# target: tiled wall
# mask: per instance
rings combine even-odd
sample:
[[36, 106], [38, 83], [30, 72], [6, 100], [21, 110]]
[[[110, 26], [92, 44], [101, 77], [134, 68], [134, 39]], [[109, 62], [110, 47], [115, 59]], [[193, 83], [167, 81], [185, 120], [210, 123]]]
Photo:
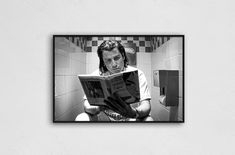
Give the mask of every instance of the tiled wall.
[[177, 118], [174, 120], [182, 120], [182, 69], [182, 38], [172, 37], [171, 39], [161, 46], [154, 51], [151, 58], [152, 60], [152, 71], [155, 70], [179, 70], [180, 74], [179, 79], [179, 106], [170, 108], [171, 107], [166, 107], [159, 103], [160, 88], [158, 87], [154, 87], [152, 84], [152, 101], [156, 104], [152, 104], [152, 108], [155, 113], [153, 113], [154, 117], [161, 121], [168, 121], [170, 120], [170, 116], [174, 115]]
[[78, 74], [85, 74], [86, 72], [86, 53], [79, 47], [74, 44], [70, 41], [63, 37], [56, 37], [55, 40], [55, 51], [54, 55], [55, 61], [55, 120], [62, 121], [73, 121], [77, 115], [77, 114], [82, 112], [83, 110], [83, 105], [81, 101], [83, 97], [83, 91], [81, 91], [81, 86], [79, 81], [77, 77]]
[[86, 52], [96, 52], [99, 45], [105, 40], [115, 40], [119, 41], [123, 44], [129, 43], [133, 43], [135, 44], [137, 48], [136, 47], [136, 52], [153, 52], [156, 48], [160, 46], [170, 39], [169, 37], [157, 37], [148, 36], [150, 37], [138, 36], [121, 36], [119, 37], [87, 37], [86, 40], [87, 44], [86, 45]]

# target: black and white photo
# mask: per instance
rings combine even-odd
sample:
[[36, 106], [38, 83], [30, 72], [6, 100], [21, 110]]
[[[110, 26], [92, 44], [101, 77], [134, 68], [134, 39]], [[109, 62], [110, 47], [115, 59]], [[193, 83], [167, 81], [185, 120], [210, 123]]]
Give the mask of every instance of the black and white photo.
[[[184, 122], [184, 35], [53, 35], [53, 42], [53, 122], [57, 123], [62, 122], [74, 122], [78, 123], [89, 122], [121, 122], [156, 123], [169, 122], [180, 123]], [[136, 76], [126, 76], [125, 72], [129, 72], [136, 71]]]

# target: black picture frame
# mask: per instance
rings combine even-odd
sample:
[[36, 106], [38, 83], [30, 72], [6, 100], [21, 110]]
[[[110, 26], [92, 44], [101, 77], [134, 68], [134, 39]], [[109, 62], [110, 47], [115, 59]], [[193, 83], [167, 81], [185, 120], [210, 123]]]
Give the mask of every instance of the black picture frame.
[[[52, 89], [53, 93], [52, 114], [52, 119], [53, 123], [184, 123], [185, 121], [185, 87], [185, 36], [180, 34], [181, 35], [175, 34], [176, 35], [168, 34], [164, 35], [160, 34], [148, 35], [135, 35], [137, 34], [131, 35], [132, 34], [124, 35], [89, 35], [91, 34], [83, 35], [67, 35], [55, 34], [57, 35], [53, 35], [52, 42], [52, 59], [52, 69], [53, 73], [52, 74], [53, 78], [52, 79], [53, 87]], [[68, 40], [68, 44], [73, 44], [80, 47], [82, 49], [86, 52], [91, 52], [92, 48], [88, 46], [84, 43], [84, 38], [87, 38], [87, 40], [91, 41], [93, 46], [99, 46], [98, 41], [102, 41], [103, 40], [101, 39], [107, 37], [116, 37], [120, 38], [120, 41], [125, 40], [123, 41], [128, 41], [128, 37], [132, 37], [134, 42], [135, 41], [141, 41], [143, 40], [138, 40], [138, 37], [144, 37], [148, 38], [149, 42], [153, 42], [152, 43], [149, 47], [143, 47], [145, 46], [142, 41], [137, 47], [136, 45], [136, 53], [141, 52], [141, 49], [145, 48], [148, 53], [152, 53], [149, 51], [153, 50], [155, 50], [166, 42], [172, 39], [173, 38], [180, 38], [181, 40], [181, 51], [182, 53], [180, 54], [181, 60], [181, 71], [180, 75], [182, 80], [182, 82], [180, 85], [182, 91], [181, 92], [182, 97], [181, 98], [181, 115], [182, 115], [180, 119], [178, 119], [178, 114], [177, 115], [177, 120], [171, 119], [172, 116], [169, 116], [169, 120], [158, 120], [142, 122], [136, 121], [123, 121], [119, 122], [109, 121], [83, 121], [65, 120], [61, 120], [56, 117], [56, 113], [59, 113], [55, 104], [57, 103], [56, 96], [58, 96], [58, 94], [56, 94], [56, 88], [57, 84], [55, 79], [57, 75], [56, 72], [56, 65], [57, 59], [55, 50], [59, 45], [54, 41], [58, 38], [64, 38]], [[167, 108], [166, 106], [165, 110], [166, 109], [170, 112], [174, 113], [174, 114], [179, 112], [178, 111], [180, 110], [174, 110], [177, 108], [173, 107]], [[90, 40], [93, 37], [97, 37], [97, 42]], [[153, 73], [153, 70], [150, 72]], [[151, 77], [153, 77], [152, 74]]]

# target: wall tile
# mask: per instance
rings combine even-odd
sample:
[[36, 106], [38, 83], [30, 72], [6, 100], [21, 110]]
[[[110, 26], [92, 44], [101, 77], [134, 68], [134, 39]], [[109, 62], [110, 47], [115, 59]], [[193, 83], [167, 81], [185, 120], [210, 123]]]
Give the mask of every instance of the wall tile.
[[139, 46], [145, 46], [145, 41], [140, 41], [139, 44]]
[[86, 73], [91, 73], [97, 69], [99, 68], [99, 59], [97, 54], [95, 53], [87, 53], [86, 60], [87, 64], [86, 62]]
[[145, 41], [145, 37], [139, 37], [140, 42], [141, 41]]
[[133, 40], [133, 37], [127, 37], [127, 40]]
[[55, 98], [55, 103], [54, 101], [55, 107], [55, 112], [54, 110], [55, 115], [55, 119], [58, 119], [61, 115], [62, 117], [62, 115], [65, 111], [63, 106], [67, 104], [65, 104], [66, 102], [66, 96], [64, 95], [56, 97]]
[[103, 40], [103, 37], [98, 37], [98, 40]]
[[92, 46], [92, 53], [96, 53], [97, 55], [98, 46]]
[[152, 50], [150, 47], [145, 47], [145, 52], [149, 53], [153, 51]]
[[158, 106], [159, 104], [157, 115], [161, 122], [162, 121], [169, 121], [169, 120], [170, 116], [169, 118], [170, 115], [168, 110], [163, 107], [164, 106], [159, 103]]
[[70, 59], [76, 60], [80, 61], [80, 62], [85, 64], [86, 62], [86, 53], [70, 53], [69, 57], [70, 55]]
[[146, 47], [150, 47], [151, 46], [150, 41], [145, 41], [145, 45]]
[[165, 58], [164, 60], [164, 54], [162, 53], [152, 53], [151, 61], [152, 63], [152, 70], [156, 70], [167, 69], [165, 65], [165, 60], [164, 62]]
[[155, 60], [159, 62], [160, 61], [164, 61], [166, 58], [166, 52], [163, 51], [165, 50], [161, 48], [157, 48], [159, 49], [156, 49], [156, 53], [153, 53], [151, 54], [156, 57], [153, 57]]
[[92, 46], [98, 46], [98, 41], [92, 41]]
[[151, 77], [151, 54], [149, 53], [137, 53], [137, 68], [141, 70], [145, 74], [147, 81], [150, 91], [151, 91], [151, 84], [152, 86]]
[[178, 38], [178, 43], [177, 41], [178, 45], [179, 54], [182, 54], [183, 52], [183, 39], [182, 38]]
[[133, 40], [139, 40], [139, 37], [135, 36], [134, 35]]
[[70, 54], [68, 52], [62, 49], [56, 49], [55, 47], [55, 53], [53, 54], [58, 54], [64, 56], [68, 56]]
[[66, 92], [65, 87], [65, 81], [64, 76], [55, 76], [55, 96], [61, 95], [65, 93]]
[[170, 67], [169, 69], [174, 70], [180, 70], [180, 66], [179, 61], [180, 61], [178, 56], [174, 56], [176, 57], [171, 57], [170, 60], [170, 64], [171, 62]]
[[166, 47], [166, 57], [168, 58], [173, 57], [178, 55], [179, 53], [178, 47], [174, 45], [177, 45], [176, 41], [178, 40], [170, 40], [164, 44]]
[[123, 36], [122, 38], [121, 36], [121, 40], [127, 40], [127, 37]]
[[55, 74], [58, 75], [65, 75], [69, 74], [70, 70], [70, 59], [68, 54], [68, 56], [64, 56], [59, 54], [55, 54]]
[[68, 93], [74, 90], [74, 86], [73, 88], [74, 84], [73, 79], [75, 76], [64, 76], [65, 84], [65, 88], [64, 88], [66, 93]]
[[63, 37], [56, 37], [54, 41], [56, 42], [54, 42], [55, 44], [55, 52], [59, 54], [62, 54], [70, 52], [70, 48], [69, 50], [70, 45], [70, 41], [69, 41]]
[[82, 68], [81, 64], [83, 64], [78, 61], [73, 59], [71, 59], [71, 65], [70, 74], [68, 75], [76, 75], [80, 73], [78, 73], [81, 68], [82, 70], [81, 66]]
[[136, 40], [138, 41], [134, 40], [133, 39], [133, 43], [137, 46], [135, 47], [139, 47], [139, 42], [141, 41]]
[[69, 98], [72, 99], [70, 101], [72, 106], [75, 107], [73, 106], [78, 106], [82, 109], [79, 111], [83, 111], [83, 107], [84, 109], [83, 104], [83, 100], [84, 94], [83, 90], [76, 90], [78, 91], [74, 91], [69, 94]]
[[55, 99], [55, 103], [56, 119], [57, 119], [63, 115], [66, 111], [70, 110], [71, 106], [70, 102], [68, 102], [68, 94], [64, 94], [64, 95], [56, 97]]
[[120, 41], [121, 39], [121, 37], [115, 37], [115, 41], [116, 40]]
[[81, 53], [85, 51], [80, 47], [76, 47], [75, 49], [75, 53]]
[[82, 63], [76, 60], [71, 60], [71, 71], [70, 75], [72, 75], [85, 74], [86, 72], [86, 63]]
[[159, 87], [155, 87], [151, 86], [151, 116], [152, 116], [154, 120], [159, 120], [158, 115], [158, 108], [159, 110], [158, 100], [160, 92], [160, 91]]
[[92, 52], [92, 47], [86, 47], [86, 50], [84, 51], [88, 52]]
[[87, 45], [86, 43], [87, 46], [92, 46], [92, 41], [87, 41]]
[[106, 40], [109, 40], [109, 37], [105, 37], [102, 39]]
[[151, 55], [152, 57], [151, 53], [137, 53], [137, 65], [141, 65], [140, 66], [143, 64], [146, 64], [151, 65]]
[[127, 43], [129, 44], [133, 44], [134, 43], [133, 40], [128, 40]]
[[62, 116], [62, 117], [59, 118], [58, 121], [75, 121], [75, 119], [77, 116], [79, 114], [85, 111], [83, 109], [81, 112], [81, 108], [77, 105], [78, 106], [75, 106], [71, 109], [70, 110], [65, 112]]
[[171, 69], [171, 60], [170, 59], [166, 59], [165, 62], [165, 68], [167, 69]]
[[92, 37], [92, 40], [98, 40], [98, 37]]

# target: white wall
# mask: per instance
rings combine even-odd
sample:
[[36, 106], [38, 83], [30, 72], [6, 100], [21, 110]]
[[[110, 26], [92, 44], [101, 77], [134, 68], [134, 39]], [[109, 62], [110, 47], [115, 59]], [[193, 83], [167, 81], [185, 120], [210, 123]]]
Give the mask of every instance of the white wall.
[[[140, 155], [147, 154], [151, 155], [160, 154], [180, 154], [184, 155], [193, 154], [235, 154], [234, 144], [235, 140], [235, 74], [234, 70], [235, 66], [234, 43], [235, 37], [234, 0], [217, 1], [201, 0], [177, 1], [161, 0], [131, 1], [125, 0], [109, 2], [111, 0], [95, 1], [90, 0], [86, 1], [50, 1], [9, 0], [0, 2], [0, 47], [1, 55], [0, 68], [1, 72], [0, 89], [0, 120], [1, 124], [0, 131], [0, 154], [18, 154], [22, 155], [31, 154], [69, 154], [115, 154]], [[185, 70], [186, 74], [185, 79], [185, 119], [185, 124], [60, 124], [52, 124], [52, 117], [52, 40], [52, 34], [87, 34], [185, 34]], [[101, 19], [111, 19], [111, 23]]]

